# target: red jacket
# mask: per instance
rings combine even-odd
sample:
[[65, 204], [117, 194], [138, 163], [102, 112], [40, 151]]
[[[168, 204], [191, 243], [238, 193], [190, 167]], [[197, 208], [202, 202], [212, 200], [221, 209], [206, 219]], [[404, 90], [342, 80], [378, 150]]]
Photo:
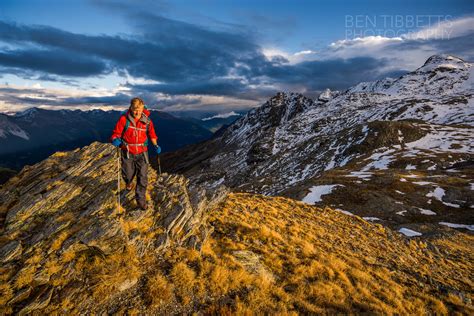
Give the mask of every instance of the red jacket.
[[[155, 132], [153, 123], [149, 117], [150, 113], [147, 109], [144, 109], [141, 118], [133, 118], [129, 110], [128, 112], [120, 117], [116, 124], [110, 139], [112, 141], [116, 138], [121, 138], [123, 143], [120, 147], [123, 149], [128, 149], [129, 152], [133, 154], [139, 154], [148, 150], [147, 146], [144, 146], [148, 136], [153, 140], [153, 139], [157, 140], [158, 138]], [[129, 122], [128, 127], [122, 137], [122, 133], [126, 125], [128, 119]], [[148, 134], [146, 133], [147, 125], [146, 121], [149, 121], [148, 126]]]

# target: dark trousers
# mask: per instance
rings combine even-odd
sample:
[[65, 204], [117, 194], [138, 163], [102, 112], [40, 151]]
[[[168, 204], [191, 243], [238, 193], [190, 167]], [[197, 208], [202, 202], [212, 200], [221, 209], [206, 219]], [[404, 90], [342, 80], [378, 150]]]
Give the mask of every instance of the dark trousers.
[[138, 202], [145, 202], [146, 200], [145, 194], [148, 181], [147, 175], [148, 165], [147, 160], [145, 156], [147, 153], [138, 154], [136, 155], [129, 153], [127, 154], [126, 150], [121, 150], [121, 162], [122, 166], [121, 169], [122, 176], [124, 180], [127, 185], [132, 182], [133, 178], [137, 175], [136, 198]]

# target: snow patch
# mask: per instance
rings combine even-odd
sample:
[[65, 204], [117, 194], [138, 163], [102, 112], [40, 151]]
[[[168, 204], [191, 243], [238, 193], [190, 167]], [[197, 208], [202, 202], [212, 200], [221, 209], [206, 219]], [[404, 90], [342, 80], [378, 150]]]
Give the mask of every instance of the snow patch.
[[445, 190], [439, 187], [436, 187], [434, 191], [426, 194], [427, 197], [433, 197], [435, 198], [444, 204], [444, 205], [456, 208], [460, 208], [460, 206], [459, 205], [443, 201], [442, 198], [445, 194]]
[[417, 149], [418, 150], [428, 150], [441, 153], [447, 152], [456, 153], [472, 153], [474, 150], [474, 144], [472, 141], [473, 133], [471, 129], [463, 128], [439, 127], [436, 128], [432, 127], [428, 134], [416, 141], [408, 143], [406, 143], [407, 150]]
[[219, 114], [209, 117], [203, 118], [202, 121], [213, 120], [211, 119], [220, 118], [227, 118], [233, 116], [241, 116], [241, 114], [234, 112], [236, 111], [231, 111], [231, 112]]
[[349, 175], [345, 175], [345, 177], [356, 177], [365, 180], [369, 180], [371, 178], [372, 174], [371, 172], [361, 171], [352, 171]]
[[460, 208], [460, 205], [447, 202], [442, 201], [442, 203], [448, 206], [455, 208]]
[[375, 153], [373, 154], [368, 158], [366, 160], [370, 159], [373, 160], [373, 161], [364, 167], [361, 171], [367, 171], [373, 168], [374, 169], [384, 170], [388, 169], [388, 167], [393, 158], [390, 154], [394, 152], [395, 151], [394, 149], [390, 149], [380, 153]]
[[417, 232], [413, 230], [406, 228], [403, 228], [399, 229], [399, 232], [403, 234], [408, 237], [413, 237], [420, 236], [423, 234], [418, 232]]
[[324, 185], [314, 186], [310, 189], [310, 193], [309, 193], [303, 198], [302, 202], [313, 205], [317, 202], [321, 202], [322, 201], [321, 197], [322, 195], [326, 195], [331, 193], [334, 187], [341, 186], [343, 185], [335, 184], [337, 185]]
[[412, 182], [413, 184], [420, 185], [426, 185], [433, 184], [432, 182], [422, 181], [415, 181], [417, 182]]
[[382, 219], [375, 217], [363, 217], [364, 220], [369, 221], [379, 221]]
[[441, 187], [436, 187], [434, 191], [426, 194], [427, 197], [433, 197], [442, 202], [442, 197], [443, 197], [445, 193], [444, 189], [440, 188]]
[[348, 211], [340, 209], [335, 209], [335, 210], [350, 216], [354, 216], [354, 214]]
[[436, 215], [436, 213], [430, 210], [425, 209], [421, 208], [417, 208], [419, 209], [421, 214], [426, 215]]
[[459, 224], [453, 223], [443, 222], [439, 222], [440, 225], [444, 225], [453, 228], [463, 228], [467, 229], [471, 231], [474, 231], [474, 225]]

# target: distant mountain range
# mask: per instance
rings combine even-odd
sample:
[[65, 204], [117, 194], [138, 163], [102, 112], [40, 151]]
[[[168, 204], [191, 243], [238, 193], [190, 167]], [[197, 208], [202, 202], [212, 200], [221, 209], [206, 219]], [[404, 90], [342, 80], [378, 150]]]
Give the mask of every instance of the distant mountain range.
[[[108, 142], [113, 128], [121, 113], [120, 111], [111, 111], [93, 110], [89, 111], [71, 110], [47, 110], [36, 108], [32, 108], [14, 115], [0, 114], [0, 166], [18, 170], [27, 164], [33, 164], [47, 157], [57, 151], [69, 150], [87, 145], [94, 141]], [[151, 111], [151, 117], [156, 126], [159, 142], [164, 152], [175, 150], [186, 145], [199, 142], [208, 139], [213, 135], [212, 131], [203, 126], [207, 124], [218, 126], [219, 122], [213, 121], [200, 125], [198, 120], [193, 121], [181, 119], [161, 111]]]

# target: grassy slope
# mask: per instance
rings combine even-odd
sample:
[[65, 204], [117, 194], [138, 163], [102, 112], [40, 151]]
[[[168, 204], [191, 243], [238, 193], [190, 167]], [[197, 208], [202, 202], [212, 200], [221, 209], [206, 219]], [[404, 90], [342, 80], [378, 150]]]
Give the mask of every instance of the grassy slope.
[[[209, 220], [215, 230], [200, 252], [188, 249], [172, 249], [161, 256], [149, 252], [139, 261], [135, 249], [125, 246], [123, 252], [104, 257], [91, 249], [65, 252], [59, 257], [51, 257], [46, 264], [51, 276], [49, 282], [57, 291], [43, 312], [78, 312], [88, 310], [96, 312], [130, 312], [165, 313], [202, 311], [210, 313], [263, 313], [306, 313], [365, 312], [411, 314], [458, 312], [472, 314], [474, 310], [468, 302], [473, 296], [473, 236], [457, 232], [445, 237], [426, 241], [409, 240], [388, 229], [330, 209], [321, 209], [288, 199], [249, 194], [230, 194], [225, 202], [211, 213]], [[30, 258], [32, 266], [24, 269], [13, 284], [0, 284], [2, 305], [12, 297], [11, 288], [19, 288], [33, 279], [34, 265], [43, 255], [39, 254]], [[85, 281], [88, 285], [87, 291], [79, 288]], [[129, 286], [133, 279], [139, 280], [133, 287]]]

